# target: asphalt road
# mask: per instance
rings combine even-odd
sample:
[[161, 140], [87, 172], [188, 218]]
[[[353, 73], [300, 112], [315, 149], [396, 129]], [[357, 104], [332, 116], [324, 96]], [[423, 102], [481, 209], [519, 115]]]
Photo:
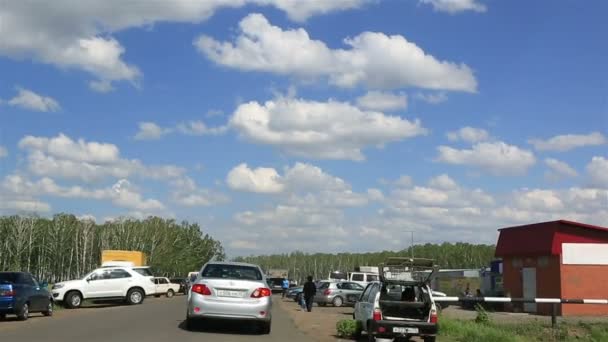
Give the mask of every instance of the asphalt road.
[[85, 341], [89, 342], [106, 341], [139, 341], [154, 342], [177, 341], [181, 342], [194, 341], [276, 341], [307, 342], [312, 341], [297, 329], [287, 314], [276, 305], [273, 306], [273, 313], [272, 331], [270, 335], [258, 335], [252, 325], [245, 322], [215, 322], [198, 327], [195, 331], [185, 331], [185, 296], [177, 296], [171, 299], [163, 298], [147, 298], [143, 304], [135, 306], [119, 306], [109, 305], [71, 310], [56, 311], [54, 317], [44, 317], [39, 314], [33, 314], [27, 322], [14, 321], [10, 315], [6, 321], [0, 322], [0, 340], [9, 342], [28, 341]]

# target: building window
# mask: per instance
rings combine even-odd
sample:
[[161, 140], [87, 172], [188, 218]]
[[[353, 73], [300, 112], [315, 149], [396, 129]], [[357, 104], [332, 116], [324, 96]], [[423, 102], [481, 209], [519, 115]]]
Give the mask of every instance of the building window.
[[519, 258], [513, 258], [512, 261], [512, 266], [515, 268], [521, 268], [523, 264], [521, 259]]
[[542, 257], [538, 257], [537, 263], [539, 267], [547, 267], [549, 264], [549, 258], [546, 256], [540, 256]]

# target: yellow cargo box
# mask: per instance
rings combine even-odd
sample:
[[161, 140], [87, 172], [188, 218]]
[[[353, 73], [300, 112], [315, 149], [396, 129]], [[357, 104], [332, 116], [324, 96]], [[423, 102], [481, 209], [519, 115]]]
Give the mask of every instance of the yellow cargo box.
[[114, 250], [103, 250], [101, 257], [101, 263], [103, 264], [106, 262], [116, 261], [125, 262], [129, 262], [133, 263], [133, 266], [146, 266], [146, 254], [142, 252], [138, 251]]

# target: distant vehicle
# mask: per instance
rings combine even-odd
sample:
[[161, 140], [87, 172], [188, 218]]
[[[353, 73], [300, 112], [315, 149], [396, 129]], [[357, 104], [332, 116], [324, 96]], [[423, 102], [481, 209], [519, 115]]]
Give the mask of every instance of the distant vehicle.
[[178, 292], [181, 293], [186, 294], [187, 292], [188, 287], [187, 286], [187, 280], [184, 278], [169, 278], [170, 282], [174, 284], [178, 284], [179, 285], [179, 289]]
[[188, 301], [186, 321], [186, 326], [189, 331], [197, 320], [209, 318], [247, 320], [254, 322], [261, 334], [269, 334], [271, 330], [272, 311], [272, 304], [271, 291], [267, 286], [266, 280], [260, 267], [252, 264], [228, 262], [209, 262], [202, 267], [200, 275], [192, 286], [188, 294]]
[[174, 294], [180, 291], [180, 285], [172, 283], [168, 278], [164, 277], [156, 277], [153, 278], [155, 285], [155, 296], [160, 297], [160, 295], [165, 294], [168, 299], [174, 296]]
[[348, 281], [357, 283], [363, 287], [364, 287], [371, 282], [378, 281], [380, 276], [376, 273], [360, 272], [350, 272], [349, 275]]
[[288, 290], [286, 294], [286, 297], [292, 299], [297, 302], [300, 302], [300, 297], [302, 296], [303, 290], [303, 286], [296, 286], [298, 287], [293, 287]]
[[30, 273], [22, 272], [0, 272], [0, 320], [4, 320], [7, 314], [15, 314], [19, 320], [28, 320], [30, 313], [39, 312], [46, 316], [52, 316], [53, 312], [53, 300], [51, 295], [47, 288], [47, 282], [39, 283]]
[[320, 284], [317, 293], [314, 298], [314, 302], [322, 306], [329, 304], [331, 304], [337, 308], [349, 303], [348, 296], [360, 296], [364, 289], [364, 287], [354, 282], [325, 282]]
[[273, 293], [279, 293], [283, 291], [282, 285], [283, 281], [283, 278], [267, 278], [267, 283], [269, 287]]
[[[361, 330], [354, 335], [360, 335], [363, 330], [367, 333], [369, 341], [374, 341], [378, 338], [389, 339], [403, 338], [408, 339], [414, 336], [422, 337], [425, 342], [435, 342], [438, 329], [438, 311], [429, 284], [436, 274], [436, 272], [427, 273], [422, 277], [418, 275], [417, 269], [435, 269], [432, 260], [424, 259], [396, 258], [389, 258], [385, 264], [387, 268], [383, 268], [383, 274], [380, 281], [370, 283], [365, 289], [360, 299], [355, 305], [353, 316]], [[400, 273], [409, 273], [405, 276], [401, 276]]]
[[54, 284], [52, 288], [53, 299], [58, 302], [62, 302], [68, 308], [79, 308], [82, 304], [83, 300], [93, 299], [97, 301], [116, 300], [123, 300], [129, 304], [141, 304], [146, 296], [151, 295], [155, 293], [155, 285], [151, 276], [146, 276], [150, 271], [145, 267], [105, 267], [94, 270], [81, 279], [73, 280]]
[[113, 264], [112, 266], [146, 266], [146, 254], [142, 252], [138, 251], [114, 250], [103, 250], [101, 256], [101, 261], [102, 265], [109, 262], [129, 262], [133, 265], [123, 265]]

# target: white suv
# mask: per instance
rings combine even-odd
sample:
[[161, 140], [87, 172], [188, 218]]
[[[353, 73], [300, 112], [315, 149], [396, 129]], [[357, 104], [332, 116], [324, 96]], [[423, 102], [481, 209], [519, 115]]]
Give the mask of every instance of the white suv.
[[151, 295], [155, 293], [155, 285], [151, 278], [143, 275], [132, 267], [104, 267], [95, 270], [88, 274], [82, 279], [56, 283], [52, 288], [52, 293], [54, 301], [59, 302], [63, 302], [66, 307], [71, 308], [77, 308], [82, 305], [82, 301], [86, 299], [103, 300], [112, 300], [121, 299], [130, 304], [141, 304], [147, 295]]

